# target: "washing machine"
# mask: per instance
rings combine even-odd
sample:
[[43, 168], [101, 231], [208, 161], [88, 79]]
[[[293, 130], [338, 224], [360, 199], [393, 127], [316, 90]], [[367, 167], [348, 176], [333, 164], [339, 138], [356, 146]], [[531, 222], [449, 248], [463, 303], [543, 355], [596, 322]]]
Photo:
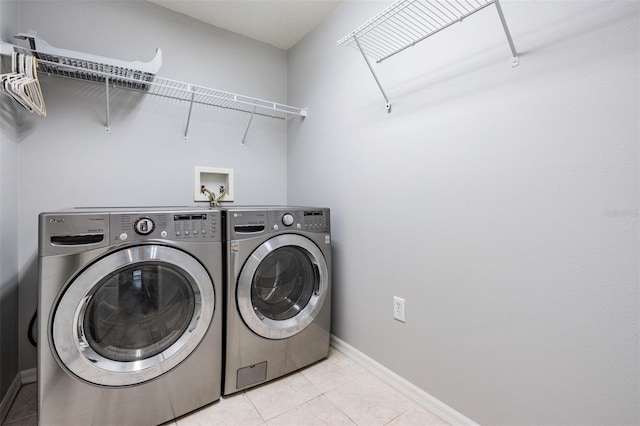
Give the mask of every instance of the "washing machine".
[[223, 395], [227, 395], [274, 379], [300, 369], [327, 357], [329, 352], [331, 316], [331, 253], [330, 210], [326, 208], [300, 207], [273, 207], [223, 208], [225, 234], [226, 293], [224, 379]]
[[222, 344], [222, 235], [220, 211], [194, 208], [150, 208], [146, 209], [75, 209], [71, 211], [42, 213], [39, 217], [38, 423], [44, 425], [151, 425], [163, 423], [218, 400], [221, 392]]

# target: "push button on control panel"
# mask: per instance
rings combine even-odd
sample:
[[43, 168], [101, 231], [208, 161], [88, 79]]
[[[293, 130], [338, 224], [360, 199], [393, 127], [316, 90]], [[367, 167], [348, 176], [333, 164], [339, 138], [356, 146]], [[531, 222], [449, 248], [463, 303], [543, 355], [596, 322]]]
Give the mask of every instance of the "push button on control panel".
[[175, 238], [182, 241], [195, 241], [214, 240], [216, 237], [218, 223], [215, 215], [206, 213], [192, 213], [186, 212], [173, 215], [173, 227]]

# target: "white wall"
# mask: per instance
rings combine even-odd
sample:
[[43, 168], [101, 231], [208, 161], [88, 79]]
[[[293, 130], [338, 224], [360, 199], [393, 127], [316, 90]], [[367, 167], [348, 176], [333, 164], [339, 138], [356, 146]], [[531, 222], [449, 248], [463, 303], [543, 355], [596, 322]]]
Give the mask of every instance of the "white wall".
[[[18, 217], [18, 199], [19, 161], [17, 107], [7, 96], [0, 94], [0, 402], [18, 373], [18, 330], [16, 326], [18, 319], [18, 256], [17, 249], [19, 240], [17, 227]], [[0, 39], [6, 41], [17, 28], [18, 16], [18, 3], [13, 1], [0, 1]], [[12, 66], [8, 57], [0, 65], [0, 73], [9, 72]]]
[[[639, 424], [638, 283], [639, 2], [505, 1], [502, 6], [521, 56], [519, 68], [511, 69], [508, 45], [493, 6], [375, 67], [393, 106], [392, 114], [385, 113], [384, 100], [358, 51], [335, 46], [337, 41], [390, 3], [356, 1], [343, 4], [318, 29], [289, 51], [289, 103], [309, 106], [309, 117], [289, 126], [288, 203], [331, 206], [334, 259], [333, 334], [480, 424]], [[392, 296], [406, 298], [406, 325], [392, 320]]]
[[[20, 369], [36, 366], [36, 353], [26, 339], [27, 324], [36, 307], [37, 293], [37, 215], [43, 211], [79, 206], [124, 206], [193, 205], [194, 166], [234, 168], [235, 174], [235, 203], [284, 203], [286, 199], [286, 123], [282, 120], [254, 117], [244, 148], [241, 143], [249, 118], [249, 114], [198, 105], [194, 106], [187, 143], [183, 138], [189, 104], [183, 102], [114, 89], [110, 97], [111, 134], [104, 132], [105, 99], [103, 86], [55, 77], [42, 76], [42, 83], [48, 114], [45, 119], [25, 113], [20, 145], [21, 162], [20, 169]], [[110, 2], [21, 1], [20, 31], [34, 29], [53, 46], [126, 60], [150, 61], [158, 46], [163, 50], [163, 64], [157, 75], [203, 86], [286, 103], [286, 52], [204, 24], [144, 1]]]

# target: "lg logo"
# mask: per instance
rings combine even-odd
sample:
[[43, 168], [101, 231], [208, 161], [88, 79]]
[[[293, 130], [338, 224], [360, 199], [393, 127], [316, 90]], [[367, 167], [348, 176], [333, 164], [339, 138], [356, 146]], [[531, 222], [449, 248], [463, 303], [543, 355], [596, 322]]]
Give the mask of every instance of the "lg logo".
[[59, 223], [63, 223], [65, 222], [64, 218], [51, 218], [49, 222], [52, 224]]

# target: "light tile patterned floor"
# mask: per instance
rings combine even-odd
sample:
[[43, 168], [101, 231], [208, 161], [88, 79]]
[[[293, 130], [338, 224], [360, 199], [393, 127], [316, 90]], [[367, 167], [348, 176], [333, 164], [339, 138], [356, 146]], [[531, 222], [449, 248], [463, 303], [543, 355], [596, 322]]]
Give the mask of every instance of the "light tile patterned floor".
[[[368, 372], [342, 353], [331, 347], [329, 358], [288, 376], [228, 397], [167, 424], [167, 426], [213, 426], [217, 425], [270, 426], [358, 425], [365, 426], [445, 425], [444, 421], [411, 401]], [[36, 425], [36, 384], [23, 386], [2, 426], [25, 426]]]

